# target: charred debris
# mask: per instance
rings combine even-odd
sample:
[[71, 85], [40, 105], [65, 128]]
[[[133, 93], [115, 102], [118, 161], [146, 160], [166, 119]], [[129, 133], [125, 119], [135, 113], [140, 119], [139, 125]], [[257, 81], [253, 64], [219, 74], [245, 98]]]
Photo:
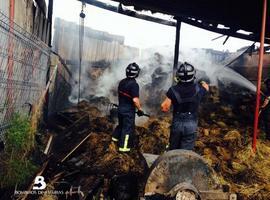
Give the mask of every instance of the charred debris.
[[[161, 154], [165, 152], [169, 136], [170, 116], [158, 112], [150, 118], [141, 123], [136, 128], [136, 137], [135, 148], [128, 154], [118, 152], [116, 146], [111, 140], [111, 136], [115, 123], [115, 110], [111, 105], [109, 99], [102, 97], [92, 97], [87, 101], [81, 101], [79, 104], [57, 113], [49, 119], [48, 136], [44, 142], [48, 147], [47, 155], [43, 156], [39, 173], [46, 178], [47, 190], [67, 191], [60, 195], [49, 194], [37, 196], [29, 195], [24, 198], [29, 199], [105, 199], [136, 199], [144, 195], [144, 186], [150, 169], [142, 153]], [[232, 91], [227, 88], [221, 90], [215, 87], [211, 87], [209, 96], [205, 99], [200, 111], [199, 129], [195, 152], [199, 153], [216, 172], [219, 182], [229, 190], [236, 193], [239, 199], [267, 199], [270, 194], [269, 182], [270, 178], [269, 170], [270, 164], [268, 157], [270, 153], [269, 143], [263, 140], [264, 134], [261, 130], [257, 154], [254, 154], [251, 148], [252, 124], [252, 117], [254, 96], [248, 93], [239, 92], [239, 90]]]
[[[160, 155], [165, 152], [169, 137], [171, 119], [170, 115], [159, 112], [159, 106], [165, 96], [165, 91], [160, 89], [160, 85], [154, 83], [164, 83], [168, 77], [168, 73], [158, 68], [152, 73], [152, 83], [145, 85], [143, 89], [144, 105], [151, 116], [150, 118], [144, 118], [137, 123], [136, 130], [135, 148], [129, 153], [119, 153], [116, 146], [111, 139], [112, 132], [116, 124], [117, 114], [116, 109], [109, 98], [89, 95], [77, 105], [71, 105], [66, 109], [55, 113], [49, 117], [45, 133], [41, 136], [37, 135], [37, 139], [42, 151], [34, 154], [33, 159], [40, 167], [35, 175], [43, 175], [47, 184], [46, 193], [42, 195], [13, 195], [14, 188], [6, 188], [1, 191], [2, 199], [38, 199], [42, 200], [61, 199], [137, 199], [143, 196], [145, 186], [149, 173], [149, 167], [144, 154], [153, 154]], [[219, 82], [219, 87], [211, 86], [209, 94], [204, 99], [199, 112], [199, 129], [195, 148], [195, 152], [202, 156], [209, 166], [215, 170], [219, 182], [226, 190], [237, 194], [237, 199], [250, 200], [264, 200], [269, 198], [270, 194], [269, 184], [270, 180], [269, 166], [270, 143], [264, 140], [265, 133], [260, 129], [257, 153], [253, 153], [251, 146], [253, 117], [255, 95], [235, 85], [223, 85]], [[88, 73], [89, 79], [96, 83], [99, 77], [104, 73], [104, 69], [92, 68]], [[25, 185], [16, 187], [18, 191], [33, 187], [34, 176]], [[56, 194], [48, 191], [62, 191]], [[113, 95], [116, 91], [111, 91]]]

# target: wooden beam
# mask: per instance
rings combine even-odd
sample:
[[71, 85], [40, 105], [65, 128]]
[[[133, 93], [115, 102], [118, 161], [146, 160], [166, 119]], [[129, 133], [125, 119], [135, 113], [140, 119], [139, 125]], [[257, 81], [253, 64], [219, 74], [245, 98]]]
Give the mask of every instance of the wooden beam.
[[[209, 0], [205, 1], [176, 1], [156, 0], [112, 0], [115, 1], [120, 2], [124, 5], [130, 6], [134, 6], [136, 10], [148, 10], [152, 12], [158, 12], [174, 16], [186, 18], [192, 18], [197, 20], [201, 20], [203, 24], [221, 24], [232, 29], [243, 30], [253, 33], [257, 36], [257, 41], [259, 41], [261, 8], [262, 8], [263, 1], [249, 1], [248, 3], [243, 0], [235, 1], [233, 2], [233, 6], [228, 6], [228, 2], [225, 0], [218, 1], [218, 3], [216, 4]], [[268, 14], [267, 33], [266, 37], [270, 38], [270, 16]], [[246, 6], [242, 9], [244, 4]], [[242, 12], [238, 13], [240, 9]], [[244, 34], [238, 34], [241, 35], [246, 35]], [[248, 39], [253, 41], [253, 39]]]
[[174, 75], [177, 69], [178, 62], [179, 58], [179, 51], [180, 37], [181, 21], [179, 20], [177, 20], [176, 32], [175, 45], [174, 59], [173, 70], [173, 74], [172, 81], [174, 84]]
[[107, 10], [121, 14], [132, 17], [152, 22], [157, 23], [164, 25], [171, 26], [176, 26], [176, 22], [154, 17], [138, 13], [138, 12], [131, 10], [127, 9], [123, 9], [119, 3], [119, 5], [118, 7], [95, 0], [77, 0], [83, 2], [84, 2], [91, 5]]
[[52, 143], [53, 137], [53, 136], [51, 133], [45, 149], [44, 152], [45, 156], [46, 155], [48, 154]]
[[38, 28], [38, 35], [37, 35], [40, 40], [42, 40], [43, 30], [44, 26], [43, 28], [44, 20], [44, 15], [41, 11], [40, 14], [39, 18], [38, 22], [39, 20], [38, 25], [39, 23]]
[[47, 29], [45, 42], [49, 47], [53, 47], [51, 45], [51, 24], [48, 20], [47, 22]]
[[40, 10], [38, 6], [36, 6], [35, 9], [35, 13], [33, 27], [33, 34], [38, 37], [39, 22], [39, 15], [40, 17], [39, 13], [40, 11], [38, 10]]
[[[210, 31], [218, 33], [229, 36], [252, 41], [260, 41], [259, 35], [249, 34], [249, 35], [236, 32], [233, 32], [233, 31], [229, 29], [225, 29], [219, 28], [215, 26], [210, 26], [212, 25], [204, 22], [205, 21], [200, 22], [195, 20], [193, 20], [187, 17], [181, 17], [181, 21], [188, 24]], [[270, 38], [265, 37], [265, 42], [269, 44], [270, 44]]]
[[43, 22], [43, 26], [42, 30], [41, 39], [45, 44], [46, 42], [47, 33], [48, 25], [46, 17], [44, 17]]
[[[219, 13], [220, 15], [213, 14], [213, 9], [218, 13], [219, 8], [227, 4], [225, 0], [220, 2], [219, 7], [199, 1], [193, 4], [188, 1], [184, 3], [180, 3], [176, 1], [168, 2], [164, 0], [133, 0], [135, 1], [127, 0], [114, 0], [112, 1], [120, 2], [125, 5], [130, 6], [134, 6], [138, 9], [151, 11], [176, 16], [182, 19], [182, 22], [201, 28], [211, 31], [237, 38], [253, 41], [260, 42], [259, 27], [256, 31], [257, 24], [259, 24], [254, 22], [258, 16], [256, 15], [261, 12], [255, 12], [256, 16], [252, 16], [250, 20], [242, 16], [237, 19], [232, 19], [231, 14]], [[243, 11], [249, 13], [260, 8], [260, 2], [256, 3], [247, 3], [248, 8], [246, 11], [246, 6]], [[234, 31], [231, 29], [240, 29], [245, 30], [252, 33], [249, 35], [245, 34]], [[244, 1], [236, 2], [235, 8], [232, 10], [235, 14], [240, 6]], [[232, 28], [230, 29], [222, 29], [217, 27], [218, 24], [222, 24]], [[268, 33], [265, 38], [266, 43], [270, 44], [270, 37]], [[202, 9], [200, 4], [205, 4], [206, 8]], [[250, 15], [246, 16], [250, 18]], [[246, 23], [250, 21], [253, 22]], [[193, 9], [189, 9], [192, 7]]]
[[46, 40], [46, 44], [47, 43], [49, 47], [52, 47], [51, 41], [52, 37], [51, 39], [52, 34], [51, 33], [52, 27], [52, 23], [53, 7], [53, 0], [49, 0], [48, 11], [48, 22], [49, 22], [48, 26], [49, 34], [47, 34], [47, 38], [49, 39]]
[[61, 163], [65, 161], [76, 149], [80, 146], [89, 138], [92, 133], [89, 134], [77, 145], [61, 160]]

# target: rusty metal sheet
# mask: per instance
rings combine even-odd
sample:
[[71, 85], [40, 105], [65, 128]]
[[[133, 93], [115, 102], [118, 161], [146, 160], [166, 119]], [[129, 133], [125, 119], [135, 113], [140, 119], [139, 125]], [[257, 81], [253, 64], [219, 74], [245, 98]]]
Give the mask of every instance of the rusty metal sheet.
[[147, 153], [143, 153], [143, 155], [146, 161], [149, 168], [150, 168], [155, 161], [158, 157], [158, 155], [151, 154]]
[[235, 194], [225, 193], [221, 191], [201, 191], [200, 194], [201, 199], [204, 200], [237, 200], [237, 198]]
[[219, 186], [215, 178], [215, 174], [213, 169], [208, 166], [201, 156], [192, 151], [184, 150], [172, 150], [161, 155], [153, 164], [150, 170], [150, 172], [145, 188], [145, 195], [162, 194], [168, 194], [173, 187], [180, 183], [188, 183], [194, 186], [198, 191], [203, 190], [203, 191], [219, 189]]

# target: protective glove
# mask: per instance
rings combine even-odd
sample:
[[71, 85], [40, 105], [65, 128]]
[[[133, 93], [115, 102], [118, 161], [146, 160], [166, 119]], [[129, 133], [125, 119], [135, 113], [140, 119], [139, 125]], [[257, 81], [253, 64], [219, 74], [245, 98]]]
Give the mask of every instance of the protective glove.
[[137, 113], [138, 116], [140, 117], [144, 115], [144, 112], [142, 110], [138, 110]]
[[205, 81], [201, 80], [200, 83], [201, 84], [207, 84]]
[[201, 86], [204, 88], [205, 88], [206, 91], [209, 91], [209, 85], [204, 81], [200, 81]]

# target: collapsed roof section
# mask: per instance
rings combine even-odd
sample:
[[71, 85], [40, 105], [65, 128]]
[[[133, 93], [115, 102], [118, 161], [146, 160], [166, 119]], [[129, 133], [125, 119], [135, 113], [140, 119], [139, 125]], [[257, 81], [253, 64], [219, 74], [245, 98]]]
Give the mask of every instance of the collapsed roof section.
[[[260, 37], [262, 14], [262, 0], [255, 1], [253, 0], [204, 0], [164, 0], [110, 0], [115, 1], [127, 6], [134, 6], [135, 10], [140, 11], [145, 10], [149, 10], [153, 12], [158, 12], [174, 16], [181, 21], [201, 28], [222, 34], [254, 41], [259, 41]], [[270, 44], [270, 14], [267, 15], [266, 36], [265, 42]], [[83, 0], [87, 3], [92, 0]], [[269, 12], [269, 6], [268, 8], [268, 14]]]

